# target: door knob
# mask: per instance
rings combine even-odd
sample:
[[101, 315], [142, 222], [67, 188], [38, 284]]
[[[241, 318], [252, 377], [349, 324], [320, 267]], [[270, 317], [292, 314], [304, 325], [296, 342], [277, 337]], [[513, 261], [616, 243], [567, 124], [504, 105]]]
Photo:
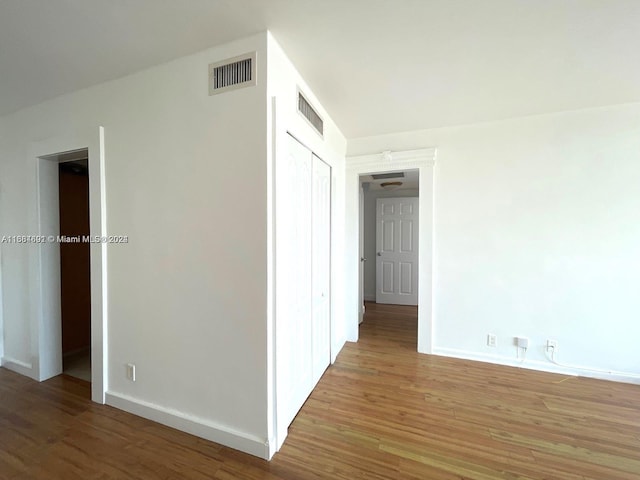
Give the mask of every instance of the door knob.
[[377, 256], [382, 256], [382, 252], [377, 252]]

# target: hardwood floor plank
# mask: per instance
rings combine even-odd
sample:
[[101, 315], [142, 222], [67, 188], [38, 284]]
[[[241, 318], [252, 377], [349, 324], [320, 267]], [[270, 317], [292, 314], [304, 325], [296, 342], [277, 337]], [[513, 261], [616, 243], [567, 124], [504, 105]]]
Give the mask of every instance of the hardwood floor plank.
[[413, 307], [369, 304], [358, 344], [348, 343], [318, 384], [292, 424], [284, 446], [271, 463], [106, 406], [90, 403], [90, 384], [62, 375], [41, 384], [0, 368], [0, 480], [138, 479], [365, 480], [478, 480], [501, 479], [566, 480], [640, 480], [640, 386], [594, 380], [416, 353], [417, 309]]

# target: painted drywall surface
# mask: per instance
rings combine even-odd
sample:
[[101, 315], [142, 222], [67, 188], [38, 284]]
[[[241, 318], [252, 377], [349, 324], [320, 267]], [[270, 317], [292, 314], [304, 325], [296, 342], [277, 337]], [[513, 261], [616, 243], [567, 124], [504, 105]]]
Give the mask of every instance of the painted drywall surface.
[[[266, 104], [266, 33], [253, 37], [195, 54], [118, 80], [58, 98], [4, 118], [6, 134], [0, 153], [0, 190], [2, 194], [2, 234], [34, 233], [37, 227], [26, 220], [36, 201], [24, 193], [35, 191], [34, 167], [27, 155], [30, 143], [93, 125], [105, 126], [107, 223], [110, 235], [129, 235], [129, 244], [109, 246], [108, 266], [109, 392], [152, 404], [238, 432], [242, 436], [266, 440], [267, 392], [266, 291]], [[29, 363], [29, 287], [32, 274], [25, 246], [2, 245], [6, 355]], [[207, 64], [254, 50], [258, 50], [258, 86], [208, 97]], [[125, 363], [136, 363], [137, 379], [134, 384], [125, 377]]]
[[[344, 268], [344, 257], [340, 253], [344, 251], [344, 172], [346, 145], [346, 139], [290, 61], [273, 36], [268, 33], [268, 81], [267, 90], [269, 134], [268, 162], [269, 168], [268, 177], [273, 180], [274, 170], [277, 166], [277, 160], [287, 157], [286, 136], [288, 131], [309, 148], [332, 168], [332, 212], [331, 216], [332, 230], [331, 249], [332, 253], [331, 294], [331, 356], [333, 361], [346, 341], [345, 309], [343, 276]], [[299, 88], [324, 120], [324, 137], [321, 137], [297, 111], [297, 100]], [[273, 376], [273, 357], [270, 357], [270, 367], [269, 387], [272, 415], [269, 422], [273, 422], [275, 414], [275, 380]], [[269, 423], [269, 431], [275, 436], [274, 423]], [[273, 317], [271, 317], [269, 331], [273, 332]], [[270, 264], [271, 276], [274, 266], [272, 255]], [[270, 184], [274, 189], [287, 187]], [[275, 217], [269, 216], [274, 228]], [[274, 345], [274, 340], [271, 336], [270, 345]], [[272, 196], [278, 192], [271, 191]]]
[[[29, 317], [31, 312], [29, 299], [31, 286], [28, 273], [30, 268], [29, 257], [24, 250], [24, 246], [10, 242], [0, 243], [2, 254], [2, 277], [3, 294], [2, 298], [3, 322], [4, 347], [3, 362], [10, 361], [30, 368], [32, 362], [31, 353], [31, 337]], [[24, 192], [28, 190], [28, 184], [36, 179], [32, 172], [19, 161], [10, 161], [12, 148], [15, 153], [14, 157], [24, 161], [26, 149], [18, 149], [10, 140], [9, 122], [3, 118], [0, 122], [0, 198], [0, 236], [13, 235], [29, 232], [28, 216], [24, 210], [19, 214], [12, 210], [17, 206], [24, 208]]]
[[[640, 336], [640, 299], [635, 288], [640, 282], [640, 196], [637, 189], [640, 176], [640, 103], [522, 118], [507, 121], [350, 140], [349, 155], [432, 146], [438, 149], [435, 171], [434, 269], [434, 352], [503, 363], [515, 362], [516, 352], [513, 336], [529, 336], [531, 343], [524, 366], [554, 369], [545, 356], [543, 345], [548, 338], [559, 341], [558, 359], [566, 364], [640, 374], [640, 358], [637, 354], [637, 340]], [[486, 334], [498, 334], [498, 348], [486, 347]]]
[[419, 193], [419, 189], [404, 189], [387, 192], [385, 191], [377, 191], [369, 190], [364, 193], [364, 210], [363, 214], [364, 242], [364, 256], [367, 260], [364, 265], [364, 299], [368, 301], [375, 301], [376, 295], [376, 199], [381, 198], [418, 197]]

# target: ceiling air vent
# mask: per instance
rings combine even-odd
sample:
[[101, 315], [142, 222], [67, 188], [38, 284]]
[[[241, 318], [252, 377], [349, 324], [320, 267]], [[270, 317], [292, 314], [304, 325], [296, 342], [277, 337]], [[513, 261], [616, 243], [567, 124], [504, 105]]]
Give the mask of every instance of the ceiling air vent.
[[231, 90], [256, 85], [256, 52], [250, 53], [215, 63], [209, 64], [209, 95], [219, 94]]
[[298, 95], [298, 111], [311, 125], [321, 136], [323, 136], [324, 128], [323, 121], [316, 111], [306, 99], [303, 94], [299, 90]]
[[374, 180], [378, 180], [396, 178], [404, 178], [404, 172], [397, 172], [393, 173], [375, 174], [370, 175]]

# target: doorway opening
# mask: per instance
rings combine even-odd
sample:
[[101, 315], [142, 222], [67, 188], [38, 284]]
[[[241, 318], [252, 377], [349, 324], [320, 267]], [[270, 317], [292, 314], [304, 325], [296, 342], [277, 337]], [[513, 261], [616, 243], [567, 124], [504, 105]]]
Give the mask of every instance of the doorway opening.
[[419, 170], [419, 227], [418, 296], [419, 300], [418, 317], [418, 335], [417, 350], [421, 353], [433, 353], [432, 296], [433, 274], [433, 227], [434, 173], [436, 154], [435, 147], [416, 150], [390, 151], [347, 157], [345, 176], [345, 228], [346, 238], [345, 247], [348, 261], [345, 278], [346, 285], [347, 331], [347, 341], [357, 342], [359, 337], [359, 322], [363, 314], [362, 307], [364, 302], [359, 273], [362, 269], [362, 255], [359, 247], [361, 235], [358, 230], [360, 222], [359, 197], [363, 199], [363, 193], [360, 187], [360, 176], [369, 175], [373, 172], [390, 173], [411, 170]]
[[[34, 293], [31, 322], [33, 361], [28, 375], [38, 381], [43, 381], [63, 373], [63, 351], [61, 245], [69, 243], [86, 243], [89, 251], [89, 267], [85, 266], [82, 270], [89, 271], [90, 281], [84, 280], [84, 286], [89, 288], [89, 299], [84, 298], [85, 321], [87, 302], [89, 306], [90, 363], [91, 399], [95, 402], [104, 404], [108, 378], [107, 317], [107, 238], [105, 184], [104, 128], [100, 126], [91, 126], [71, 133], [49, 138], [31, 145], [28, 155], [29, 159], [34, 162], [36, 181], [34, 193], [36, 204], [33, 212], [39, 241], [36, 247], [30, 250], [34, 273], [31, 277], [31, 288]], [[88, 176], [88, 188], [85, 184], [84, 208], [88, 205], [90, 232], [89, 238], [77, 238], [80, 231], [73, 231], [74, 235], [65, 235], [61, 232], [60, 205], [61, 201], [60, 182], [64, 180], [60, 170], [71, 169], [78, 174], [85, 173], [85, 164]], [[71, 293], [76, 292], [71, 283]], [[84, 341], [87, 327], [85, 323]], [[85, 347], [79, 344], [78, 349]]]
[[70, 159], [64, 157], [58, 160], [59, 235], [58, 240], [60, 259], [60, 284], [62, 349], [63, 373], [90, 382], [91, 380], [91, 289], [90, 244], [87, 240], [90, 234], [88, 150], [73, 153]]
[[[367, 319], [382, 320], [413, 312], [417, 317], [418, 299], [419, 212], [420, 178], [418, 168], [404, 170], [359, 174], [360, 201], [359, 216], [360, 242], [359, 303], [361, 307], [360, 324]], [[417, 322], [412, 335], [417, 345]]]

